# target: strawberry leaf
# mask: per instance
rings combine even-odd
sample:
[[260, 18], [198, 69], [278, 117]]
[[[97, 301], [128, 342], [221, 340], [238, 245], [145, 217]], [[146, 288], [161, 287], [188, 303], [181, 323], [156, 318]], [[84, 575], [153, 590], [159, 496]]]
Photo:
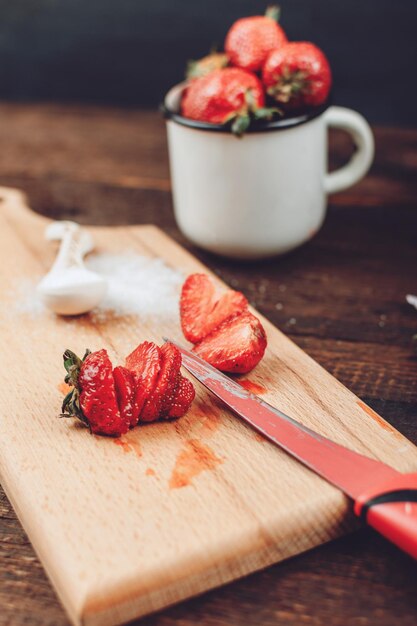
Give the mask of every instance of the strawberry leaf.
[[63, 401], [61, 411], [62, 411], [59, 417], [69, 418], [72, 417], [76, 417], [80, 420], [87, 425], [89, 425], [88, 421], [83, 412], [80, 405], [80, 398], [78, 389], [74, 388], [66, 395]]
[[221, 69], [227, 67], [229, 60], [227, 55], [216, 51], [217, 50], [212, 50], [209, 55], [197, 60], [191, 60], [187, 63], [186, 74], [185, 73], [186, 79], [195, 79], [206, 75], [212, 71], [217, 69]]
[[264, 119], [269, 120], [273, 119], [274, 115], [278, 115], [282, 116], [283, 114], [282, 110], [278, 108], [274, 107], [259, 107], [261, 108], [254, 109], [253, 114], [254, 118], [260, 120]]
[[64, 366], [67, 373], [65, 377], [65, 382], [73, 387], [67, 394], [63, 400], [60, 417], [76, 417], [86, 424], [89, 425], [80, 405], [80, 391], [78, 387], [78, 379], [82, 363], [91, 352], [88, 348], [86, 350], [82, 360], [75, 353], [68, 349], [63, 353]]
[[246, 114], [241, 114], [236, 116], [232, 124], [231, 129], [234, 135], [238, 137], [242, 137], [245, 132], [248, 128], [250, 124], [250, 118], [249, 114], [245, 113]]
[[65, 382], [70, 385], [77, 386], [79, 373], [82, 363], [91, 352], [88, 348], [86, 350], [82, 360], [75, 353], [68, 349], [63, 353], [64, 367], [68, 374], [65, 377]]

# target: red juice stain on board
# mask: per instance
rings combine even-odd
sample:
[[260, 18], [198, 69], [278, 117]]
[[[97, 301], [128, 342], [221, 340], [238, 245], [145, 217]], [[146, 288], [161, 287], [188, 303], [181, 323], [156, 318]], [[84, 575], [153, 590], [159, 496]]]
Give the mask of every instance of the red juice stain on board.
[[402, 438], [402, 435], [394, 428], [380, 416], [370, 407], [363, 402], [358, 399], [357, 403], [361, 409], [371, 417], [380, 427], [394, 435], [398, 438]]
[[142, 451], [141, 445], [138, 440], [137, 435], [137, 433], [133, 432], [129, 433], [124, 436], [126, 441], [127, 441], [130, 446], [131, 450], [135, 453], [138, 458], [141, 458], [143, 454]]
[[138, 458], [142, 457], [142, 450], [139, 443], [137, 442], [131, 442], [130, 444], [133, 449], [133, 450]]
[[191, 439], [185, 442], [185, 447], [179, 452], [169, 483], [170, 489], [182, 488], [191, 484], [192, 480], [202, 472], [215, 469], [222, 461], [208, 446], [195, 439]]
[[267, 389], [261, 385], [248, 379], [236, 379], [236, 383], [237, 382], [249, 392], [257, 395], [261, 395], [267, 393]]
[[221, 420], [219, 416], [215, 413], [209, 410], [205, 411], [202, 411], [196, 414], [200, 424], [203, 432], [208, 436], [215, 432], [220, 426]]
[[133, 440], [128, 436], [131, 434], [127, 434], [122, 438], [113, 439], [113, 443], [117, 445], [122, 448], [125, 453], [134, 452], [138, 458], [142, 457], [142, 450], [140, 444], [137, 440]]
[[73, 387], [64, 382], [61, 382], [57, 387], [61, 394], [65, 396], [66, 395], [73, 389]]
[[113, 443], [121, 447], [125, 453], [128, 453], [132, 451], [132, 449], [129, 443], [125, 441], [124, 441], [120, 438], [118, 438], [113, 440]]
[[208, 433], [212, 433], [214, 432], [220, 427], [221, 421], [220, 417], [214, 414], [210, 414], [205, 417], [205, 418], [203, 422], [203, 426], [206, 432]]
[[155, 476], [156, 474], [155, 470], [152, 468], [147, 468], [145, 472], [145, 475], [148, 476]]

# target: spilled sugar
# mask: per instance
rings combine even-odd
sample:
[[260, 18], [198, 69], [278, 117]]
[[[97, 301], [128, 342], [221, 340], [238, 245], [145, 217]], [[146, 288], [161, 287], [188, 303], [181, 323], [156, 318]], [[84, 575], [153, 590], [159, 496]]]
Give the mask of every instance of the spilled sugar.
[[161, 317], [169, 317], [178, 312], [179, 295], [184, 276], [178, 271], [168, 267], [163, 260], [141, 256], [133, 252], [122, 254], [101, 254], [93, 255], [85, 262], [88, 268], [105, 277], [108, 282], [108, 291], [103, 301], [93, 313], [98, 317], [105, 317], [110, 311], [114, 316], [135, 315], [146, 318], [155, 315]]
[[[39, 279], [35, 281], [27, 278], [17, 281], [14, 290], [9, 295], [14, 304], [14, 310], [16, 313], [27, 314], [33, 317], [37, 317], [41, 315], [46, 311], [43, 303], [36, 290], [36, 286], [41, 278], [39, 275]], [[10, 312], [10, 309], [6, 309]]]
[[[132, 251], [117, 254], [103, 253], [89, 256], [85, 262], [87, 268], [103, 276], [108, 281], [108, 290], [104, 299], [97, 308], [90, 313], [93, 319], [99, 322], [105, 322], [108, 317], [136, 316], [142, 318], [147, 318], [154, 316], [166, 319], [178, 315], [178, 306], [180, 290], [184, 277], [182, 273], [167, 266], [162, 259], [149, 258], [138, 254]], [[36, 290], [37, 281], [26, 279], [18, 282], [13, 293], [14, 307], [16, 312], [26, 314], [37, 317], [45, 313], [45, 308], [41, 299]]]

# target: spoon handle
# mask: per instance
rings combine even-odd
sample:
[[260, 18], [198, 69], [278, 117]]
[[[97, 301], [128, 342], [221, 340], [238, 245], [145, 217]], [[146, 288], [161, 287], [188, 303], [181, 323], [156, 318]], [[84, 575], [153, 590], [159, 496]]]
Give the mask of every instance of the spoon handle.
[[73, 266], [83, 266], [83, 256], [93, 249], [93, 244], [91, 236], [76, 223], [68, 221], [69, 222], [57, 222], [51, 225], [48, 229], [46, 235], [48, 239], [59, 239], [61, 243], [58, 253], [49, 273], [56, 273]]

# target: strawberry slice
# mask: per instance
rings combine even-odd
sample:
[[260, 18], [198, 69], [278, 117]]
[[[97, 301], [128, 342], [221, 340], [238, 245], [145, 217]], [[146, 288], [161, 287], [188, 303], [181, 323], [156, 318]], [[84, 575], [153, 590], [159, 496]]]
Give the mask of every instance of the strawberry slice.
[[181, 355], [178, 349], [173, 344], [167, 343], [160, 349], [161, 355], [161, 365], [156, 384], [152, 393], [145, 403], [142, 410], [140, 420], [148, 422], [153, 421], [157, 419], [167, 412], [174, 400], [174, 396], [178, 382], [178, 376], [181, 365]]
[[131, 428], [137, 424], [136, 410], [134, 416], [136, 389], [137, 385], [136, 381], [136, 377], [133, 372], [122, 366], [114, 367], [113, 373], [115, 385], [117, 401], [122, 418], [129, 422]]
[[111, 363], [106, 350], [103, 349], [93, 353], [87, 352], [82, 360], [69, 349], [64, 354], [64, 366], [67, 371], [66, 382], [74, 387], [64, 399], [62, 409], [64, 417], [77, 417], [90, 427], [91, 432], [102, 435], [119, 436], [127, 432], [129, 428], [129, 420], [120, 412], [117, 401], [115, 385]]
[[183, 416], [189, 409], [195, 397], [195, 390], [193, 384], [186, 378], [179, 374], [179, 382], [175, 397], [167, 416], [169, 418], [178, 418]]
[[[134, 419], [142, 421], [142, 413], [156, 386], [161, 366], [162, 357], [161, 350], [155, 343], [146, 341], [137, 346], [137, 347], [126, 359], [126, 367], [136, 374], [138, 383], [137, 385], [134, 403], [134, 411], [133, 415]], [[150, 421], [145, 418], [143, 421]]]
[[210, 333], [226, 319], [247, 309], [248, 303], [246, 297], [240, 292], [229, 290], [219, 294], [211, 280], [206, 274], [196, 274], [189, 275], [182, 288], [180, 303], [180, 312], [182, 328], [185, 338], [195, 344]]
[[215, 367], [225, 372], [238, 373], [247, 373], [253, 369], [263, 357], [267, 344], [266, 333], [260, 321], [248, 310], [231, 318], [224, 320], [215, 330], [196, 345], [193, 350], [199, 356]]
[[[162, 399], [159, 417], [165, 417], [168, 413], [174, 401], [181, 375], [180, 371], [182, 360], [181, 354], [177, 347], [171, 343], [167, 342], [161, 347], [162, 359], [161, 369], [158, 381], [157, 387], [165, 387], [165, 389], [162, 393]], [[166, 377], [166, 384], [162, 381]]]

